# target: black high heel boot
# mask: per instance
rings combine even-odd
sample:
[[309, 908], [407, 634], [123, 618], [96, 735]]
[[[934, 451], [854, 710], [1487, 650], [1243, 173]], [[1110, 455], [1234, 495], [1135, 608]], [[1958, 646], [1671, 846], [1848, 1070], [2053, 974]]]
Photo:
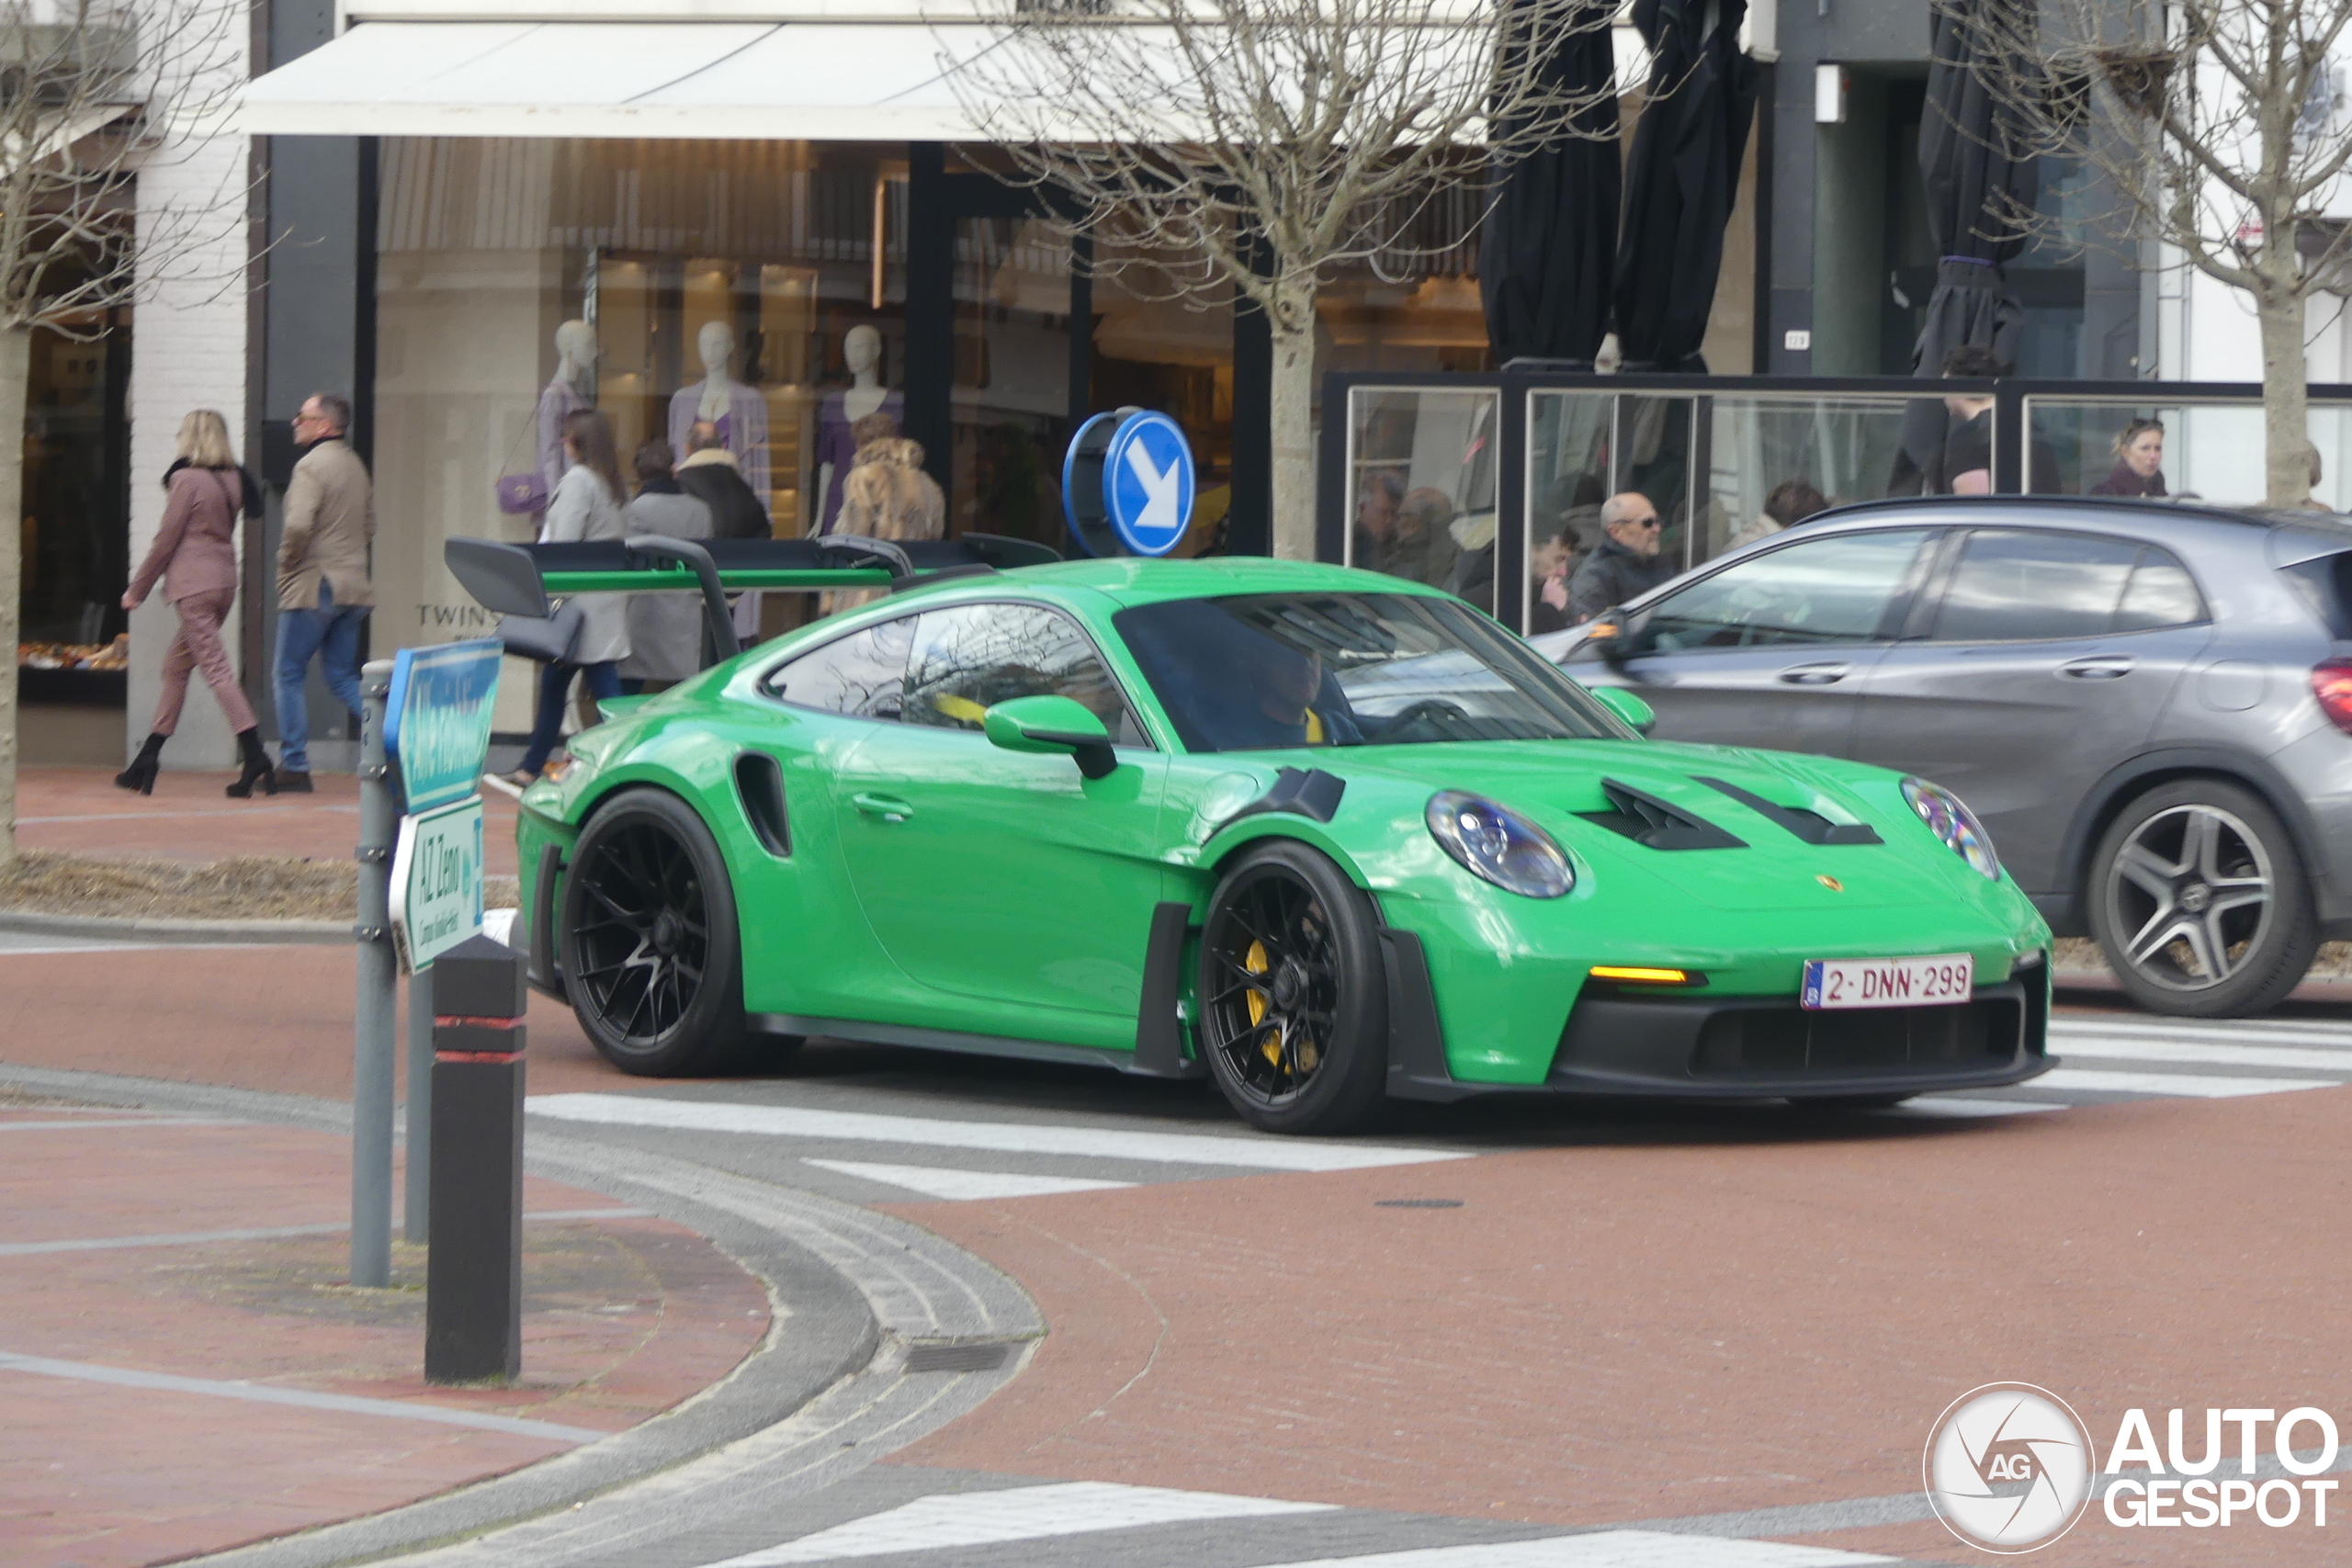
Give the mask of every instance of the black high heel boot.
[[137, 754], [123, 772], [117, 773], [114, 782], [118, 787], [151, 795], [160, 765], [159, 753], [168, 736], [151, 732]]
[[243, 770], [238, 780], [225, 787], [225, 794], [232, 798], [249, 798], [257, 781], [266, 795], [274, 796], [277, 792], [272, 763], [261, 744], [257, 727], [237, 732]]

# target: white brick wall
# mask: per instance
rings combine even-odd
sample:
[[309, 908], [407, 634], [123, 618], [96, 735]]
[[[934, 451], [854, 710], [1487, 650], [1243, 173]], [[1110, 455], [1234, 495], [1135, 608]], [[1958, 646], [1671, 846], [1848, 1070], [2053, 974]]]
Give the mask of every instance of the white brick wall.
[[[137, 189], [141, 241], [157, 231], [163, 214], [217, 200], [235, 209], [205, 228], [201, 250], [174, 257], [164, 280], [146, 278], [135, 310], [128, 413], [130, 421], [130, 560], [135, 571], [160, 527], [164, 498], [161, 477], [175, 457], [178, 424], [192, 408], [214, 408], [240, 438], [245, 423], [246, 328], [244, 197], [249, 141], [239, 134], [167, 148], [138, 172]], [[176, 615], [156, 594], [131, 617], [131, 659], [126, 726], [126, 749], [134, 750], [149, 731], [159, 685], [162, 657], [176, 627]], [[232, 764], [236, 748], [216, 701], [199, 678], [194, 680], [175, 740], [163, 754], [167, 768], [219, 768]], [[244, 29], [234, 28], [220, 70], [239, 81], [247, 73]], [[233, 660], [241, 654], [233, 615], [227, 641]], [[248, 469], [258, 470], [258, 453], [240, 453]]]

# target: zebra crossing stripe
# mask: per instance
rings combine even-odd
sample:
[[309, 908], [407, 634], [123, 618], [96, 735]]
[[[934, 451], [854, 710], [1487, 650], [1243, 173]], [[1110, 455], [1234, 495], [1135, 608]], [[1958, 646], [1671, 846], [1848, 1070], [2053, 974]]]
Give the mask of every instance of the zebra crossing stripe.
[[2069, 1059], [2124, 1060], [2163, 1064], [2186, 1064], [2352, 1073], [2352, 1053], [2297, 1046], [2224, 1043], [2191, 1043], [2168, 1040], [2097, 1037], [2070, 1039], [2057, 1043], [2056, 1053]]
[[1136, 1184], [1123, 1181], [1027, 1175], [993, 1171], [804, 1158], [807, 1165], [950, 1201], [998, 1200], [1127, 1188]]
[[1334, 1506], [1099, 1483], [1069, 1483], [984, 1492], [936, 1494], [783, 1544], [727, 1559], [707, 1568], [786, 1568], [789, 1565], [952, 1548], [967, 1548], [1156, 1525], [1331, 1511]]
[[1625, 1529], [1514, 1542], [1432, 1548], [1282, 1564], [1276, 1568], [1849, 1568], [1896, 1561], [1883, 1556], [1776, 1542]]
[[2086, 1036], [2133, 1039], [2170, 1038], [2199, 1043], [2243, 1042], [2252, 1044], [2298, 1044], [2352, 1054], [2352, 1029], [2286, 1024], [2256, 1024], [2232, 1021], [2182, 1022], [2147, 1019], [2118, 1021], [2065, 1020], [2052, 1021], [2051, 1032], [2052, 1040], [2072, 1040]]
[[2046, 1089], [2140, 1094], [2152, 1096], [2217, 1099], [2338, 1087], [2335, 1080], [2161, 1073], [2140, 1073], [2060, 1066], [2032, 1080], [2034, 1086]]

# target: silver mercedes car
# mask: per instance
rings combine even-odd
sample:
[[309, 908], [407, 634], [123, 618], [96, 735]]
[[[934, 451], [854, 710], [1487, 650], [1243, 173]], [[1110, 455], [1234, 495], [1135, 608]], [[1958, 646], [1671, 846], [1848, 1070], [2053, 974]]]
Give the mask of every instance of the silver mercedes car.
[[1962, 797], [1989, 828], [2001, 859], [2059, 934], [2096, 936], [2123, 987], [2145, 1008], [2185, 1016], [2235, 1017], [2273, 1007], [2303, 977], [2321, 940], [2352, 937], [2352, 526], [2326, 513], [2237, 511], [2136, 500], [1940, 497], [1844, 507], [1718, 558], [1585, 626], [1533, 640], [1588, 684], [1630, 686], [1655, 709], [1660, 737], [1852, 757], [1929, 778]]

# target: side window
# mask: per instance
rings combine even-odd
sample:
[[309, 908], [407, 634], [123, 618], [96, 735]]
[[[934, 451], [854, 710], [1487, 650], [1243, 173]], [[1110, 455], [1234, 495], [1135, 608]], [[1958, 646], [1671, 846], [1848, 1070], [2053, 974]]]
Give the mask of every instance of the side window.
[[1814, 539], [1782, 547], [1727, 568], [1664, 600], [1646, 615], [1632, 652], [1676, 652], [1700, 649], [1860, 643], [1882, 639], [1883, 625], [1928, 529], [1894, 529]]
[[[2060, 639], [2104, 635], [2109, 631], [2143, 550], [2136, 542], [2100, 536], [1986, 529], [1973, 532], [1964, 543], [1929, 636], [1935, 641], [1973, 643]], [[2151, 577], [2151, 594], [2161, 593], [2161, 579]]]
[[2169, 553], [2153, 546], [2143, 548], [2126, 590], [2112, 629], [2117, 632], [2131, 632], [2200, 623], [2210, 617], [2198, 589], [2186, 568]]
[[899, 719], [908, 654], [919, 617], [908, 616], [881, 624], [824, 644], [792, 660], [769, 674], [762, 685], [767, 694], [787, 704], [859, 717], [885, 720]]
[[1116, 746], [1147, 746], [1115, 681], [1079, 626], [1059, 613], [1027, 604], [989, 604], [960, 605], [921, 615], [906, 666], [904, 723], [978, 731], [987, 707], [1014, 698], [1044, 694], [1062, 695], [1078, 701], [1102, 719]]

